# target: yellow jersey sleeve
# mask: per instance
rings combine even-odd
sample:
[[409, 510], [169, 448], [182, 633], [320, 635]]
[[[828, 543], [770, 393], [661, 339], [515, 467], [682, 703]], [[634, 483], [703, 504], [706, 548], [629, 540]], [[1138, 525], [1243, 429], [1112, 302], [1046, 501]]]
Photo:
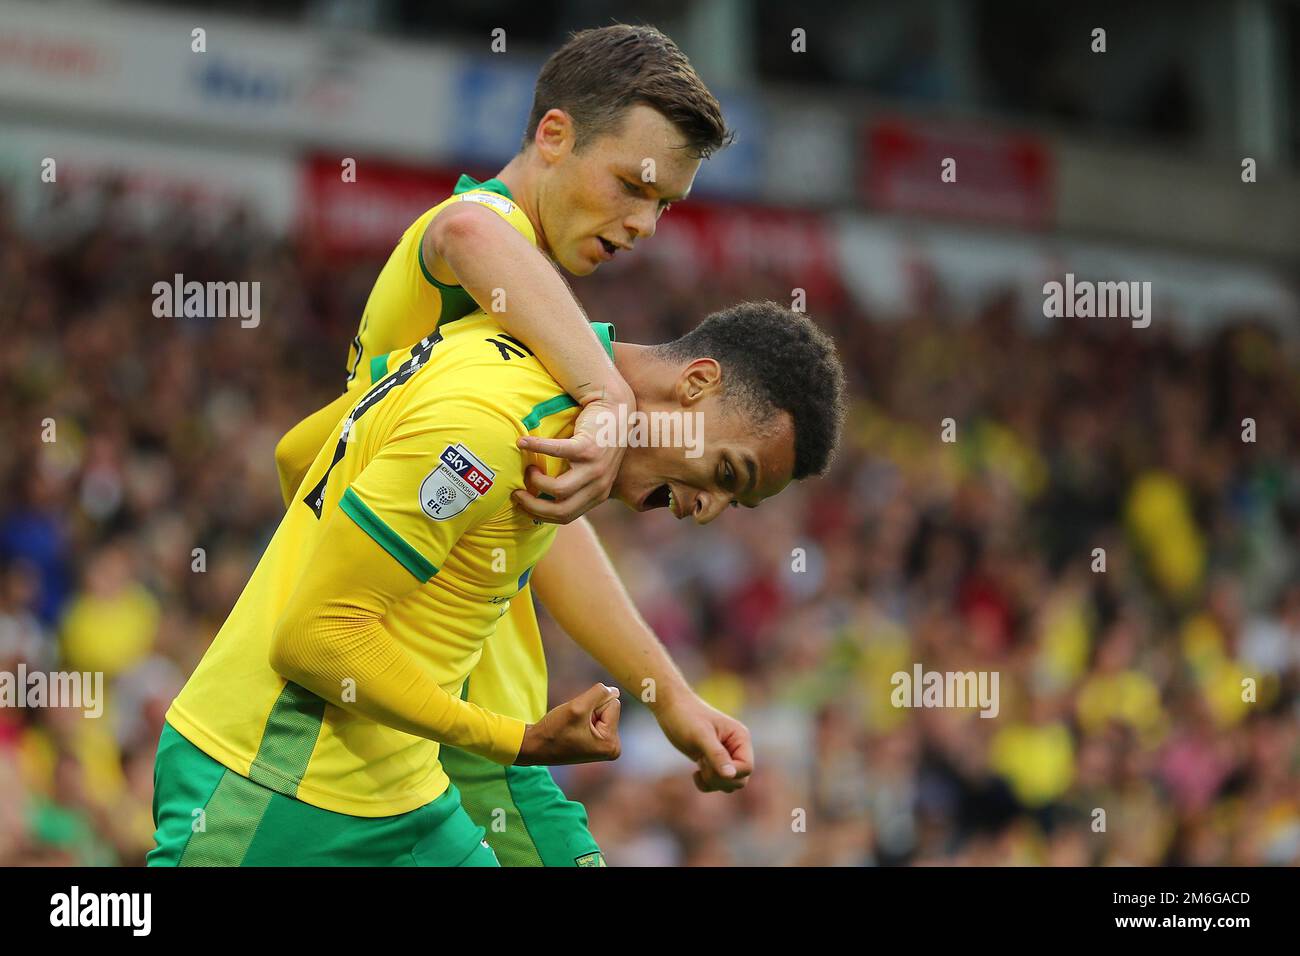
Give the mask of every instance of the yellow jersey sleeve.
[[439, 211], [457, 202], [472, 202], [486, 207], [499, 215], [533, 244], [536, 245], [536, 234], [531, 222], [518, 204], [511, 199], [496, 192], [485, 189], [472, 189], [456, 195], [439, 207]]
[[[324, 518], [317, 547], [308, 557], [313, 571], [300, 580], [277, 622], [270, 661], [281, 675], [316, 694], [334, 706], [407, 733], [459, 747], [507, 766], [516, 760], [525, 730], [524, 721], [463, 700], [440, 685], [434, 670], [419, 660], [392, 628], [388, 611], [415, 586], [406, 572], [367, 542], [365, 526], [358, 528], [346, 514], [334, 511]], [[350, 685], [363, 687], [365, 692], [350, 699], [344, 691]]]
[[344, 492], [340, 504], [343, 511], [422, 583], [433, 577], [459, 538], [468, 530], [512, 511], [511, 491], [522, 486], [523, 454], [514, 444], [522, 429], [500, 410], [473, 395], [413, 407], [394, 432]]
[[495, 189], [472, 186], [463, 177], [456, 194], [428, 210], [406, 230], [381, 271], [367, 301], [359, 329], [349, 348], [347, 389], [366, 388], [382, 377], [385, 357], [388, 353], [407, 348], [437, 328], [477, 310], [479, 306], [459, 284], [441, 282], [433, 276], [423, 254], [424, 237], [433, 220], [443, 211], [456, 203], [472, 202], [497, 214], [536, 246], [537, 238], [532, 224], [517, 202]]

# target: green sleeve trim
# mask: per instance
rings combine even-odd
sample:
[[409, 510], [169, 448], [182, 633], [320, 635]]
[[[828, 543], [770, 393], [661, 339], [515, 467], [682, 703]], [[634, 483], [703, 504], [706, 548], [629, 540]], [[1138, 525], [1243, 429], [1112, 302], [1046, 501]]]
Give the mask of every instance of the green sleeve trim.
[[611, 342], [616, 341], [615, 329], [612, 323], [604, 322], [596, 322], [591, 323], [592, 327], [604, 348], [612, 361], [614, 358], [614, 353]]
[[420, 269], [427, 282], [441, 289], [444, 285], [433, 277], [427, 266], [423, 256], [423, 245], [428, 229], [433, 225], [433, 218], [431, 218], [422, 232], [417, 247], [417, 257]]
[[370, 364], [370, 379], [372, 384], [380, 380], [387, 372], [387, 360], [389, 352], [371, 359]]
[[445, 293], [448, 290], [462, 290], [460, 285], [451, 285], [442, 282], [433, 277], [427, 266], [423, 256], [424, 237], [433, 224], [434, 219], [430, 219], [421, 235], [420, 241], [417, 247], [417, 257], [421, 271], [426, 281]]
[[561, 394], [535, 405], [529, 414], [520, 421], [526, 430], [531, 430], [537, 427], [541, 420], [546, 417], [569, 408], [575, 407], [579, 404], [568, 394]]
[[340, 508], [365, 532], [415, 577], [420, 583], [425, 583], [440, 570], [425, 558], [388, 525], [356, 495], [350, 486], [345, 492], [340, 502]]
[[[457, 320], [475, 311], [479, 308], [472, 296], [461, 286], [444, 283], [434, 278], [429, 270], [423, 257], [423, 233], [417, 248], [417, 256], [420, 268], [425, 280], [439, 290], [441, 302], [440, 311], [435, 324], [436, 329], [445, 323]], [[431, 219], [425, 230], [433, 225]]]

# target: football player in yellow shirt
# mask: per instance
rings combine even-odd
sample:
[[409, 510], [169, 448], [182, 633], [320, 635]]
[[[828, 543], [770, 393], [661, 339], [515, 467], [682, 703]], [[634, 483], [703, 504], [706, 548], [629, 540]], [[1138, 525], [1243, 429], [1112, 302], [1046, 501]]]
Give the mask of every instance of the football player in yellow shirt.
[[[556, 536], [556, 526], [536, 521], [513, 500], [530, 465], [559, 470], [559, 462], [518, 448], [525, 435], [546, 446], [571, 434], [576, 406], [533, 355], [498, 349], [503, 334], [494, 317], [478, 312], [420, 340], [356, 401], [321, 449], [231, 615], [168, 712], [155, 770], [156, 847], [148, 856], [150, 865], [495, 865], [496, 859], [439, 762], [443, 743], [505, 766], [575, 762], [617, 758], [618, 691], [599, 684], [533, 723], [493, 712], [457, 695], [493, 634], [502, 603], [515, 597]], [[704, 525], [729, 505], [752, 507], [793, 481], [824, 471], [833, 455], [844, 413], [843, 374], [833, 344], [812, 322], [773, 303], [745, 303], [711, 316], [681, 339], [658, 347], [615, 343], [607, 325], [595, 332], [633, 390], [640, 413], [657, 422], [693, 416], [699, 446], [641, 445], [628, 449], [614, 483], [614, 496], [638, 512], [664, 507]]]
[[[577, 34], [543, 66], [522, 151], [495, 177], [480, 184], [463, 175], [452, 197], [428, 210], [406, 231], [375, 282], [347, 360], [348, 392], [286, 434], [276, 451], [283, 495], [288, 504], [322, 443], [361, 390], [385, 374], [389, 353], [399, 353], [429, 332], [481, 306], [501, 322], [500, 349], [533, 351], [581, 406], [576, 438], [547, 449], [571, 461], [570, 471], [544, 489], [534, 481], [517, 495], [522, 505], [543, 520], [565, 522], [545, 560], [503, 617], [467, 688], [467, 699], [520, 719], [537, 720], [548, 702], [545, 659], [530, 594], [535, 590], [559, 625], [619, 680], [639, 688], [649, 678], [657, 689], [651, 707], [670, 741], [699, 765], [695, 779], [702, 790], [731, 790], [742, 786], [751, 769], [749, 735], [744, 725], [706, 705], [686, 684], [628, 598], [587, 521], [577, 517], [606, 495], [622, 449], [597, 445], [591, 427], [599, 414], [629, 400], [621, 376], [600, 363], [600, 349], [555, 265], [580, 276], [653, 234], [659, 216], [688, 193], [702, 159], [729, 139], [718, 104], [671, 40], [651, 28], [618, 25]], [[505, 864], [598, 865], [602, 860], [580, 805], [566, 800], [544, 768], [505, 768], [470, 754], [447, 752], [443, 763], [460, 788], [468, 810], [489, 827], [489, 840]]]

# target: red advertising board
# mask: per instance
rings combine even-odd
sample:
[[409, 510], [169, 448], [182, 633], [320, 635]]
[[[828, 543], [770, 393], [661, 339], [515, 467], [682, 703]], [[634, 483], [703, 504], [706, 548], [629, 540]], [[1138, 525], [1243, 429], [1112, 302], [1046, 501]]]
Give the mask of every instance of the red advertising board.
[[307, 160], [302, 170], [299, 218], [303, 237], [316, 249], [330, 255], [354, 255], [383, 256], [389, 253], [406, 230], [420, 215], [451, 194], [458, 175], [444, 171], [358, 158], [355, 167], [355, 182], [345, 178], [344, 157], [317, 155]]
[[[655, 238], [646, 245], [639, 243], [635, 258], [649, 258], [691, 277], [764, 275], [806, 290], [814, 299], [837, 295], [840, 289], [834, 237], [824, 217], [810, 212], [733, 204], [714, 204], [694, 200], [674, 206], [660, 221]], [[357, 161], [355, 182], [344, 181], [341, 157], [313, 155], [303, 166], [300, 222], [305, 240], [328, 255], [386, 255], [415, 218], [452, 193], [457, 173], [361, 159]]]
[[660, 221], [654, 240], [645, 248], [647, 255], [695, 277], [763, 275], [807, 291], [809, 295], [824, 301], [839, 295], [838, 264], [833, 233], [825, 216], [806, 211], [733, 204], [715, 204], [693, 201], [674, 206]]
[[[864, 132], [863, 194], [868, 203], [880, 210], [986, 221], [1031, 228], [1048, 227], [1054, 214], [1053, 156], [1048, 145], [1032, 135], [1008, 134], [992, 130], [948, 127], [899, 119], [877, 119]], [[950, 158], [953, 181], [945, 181], [942, 174]]]

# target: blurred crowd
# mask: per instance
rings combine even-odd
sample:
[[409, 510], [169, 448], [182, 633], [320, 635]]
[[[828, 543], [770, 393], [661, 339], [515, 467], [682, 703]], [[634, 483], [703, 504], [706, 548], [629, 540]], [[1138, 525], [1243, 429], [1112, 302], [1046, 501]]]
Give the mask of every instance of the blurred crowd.
[[[792, 487], [757, 510], [729, 512], [704, 529], [607, 505], [591, 516], [638, 605], [704, 697], [749, 723], [759, 770], [739, 795], [702, 795], [644, 707], [625, 710], [623, 758], [613, 764], [556, 769], [560, 785], [584, 804], [611, 865], [1300, 864], [1300, 548], [1300, 349], [1246, 318], [1205, 339], [1184, 342], [1158, 314], [1148, 330], [1109, 320], [1067, 320], [1039, 329], [1018, 321], [1021, 305], [1010, 294], [965, 310], [933, 288], [913, 315], [868, 315], [843, 298], [809, 302], [809, 311], [839, 342], [854, 397], [849, 427], [831, 475]], [[293, 241], [269, 239], [252, 213], [142, 215], [128, 192], [108, 184], [59, 201], [26, 228], [0, 203], [0, 403], [0, 668], [103, 672], [108, 703], [98, 721], [71, 709], [0, 708], [0, 864], [140, 864], [151, 843], [152, 760], [165, 710], [235, 601], [282, 512], [272, 453], [280, 434], [337, 393], [346, 350], [379, 261], [334, 262]], [[790, 298], [770, 276], [695, 278], [636, 259], [574, 284], [592, 319], [614, 321], [623, 340], [665, 341], [736, 298]], [[152, 285], [179, 272], [188, 280], [260, 280], [262, 320], [154, 317]], [[893, 707], [891, 675], [923, 669], [999, 673], [999, 713]], [[586, 687], [600, 670], [545, 621], [553, 701]]]

